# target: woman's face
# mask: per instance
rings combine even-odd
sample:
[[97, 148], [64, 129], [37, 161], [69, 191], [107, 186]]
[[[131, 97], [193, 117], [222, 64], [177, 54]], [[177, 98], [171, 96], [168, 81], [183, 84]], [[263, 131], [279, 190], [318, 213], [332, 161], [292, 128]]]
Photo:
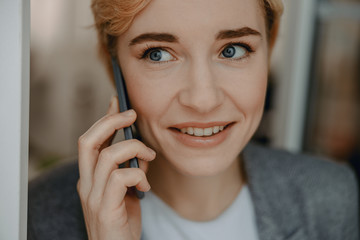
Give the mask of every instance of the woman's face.
[[146, 8], [136, 16], [131, 26], [118, 40], [118, 54], [120, 63], [126, 82], [131, 104], [138, 114], [137, 125], [144, 142], [155, 150], [160, 161], [164, 160], [181, 173], [194, 176], [214, 175], [230, 167], [256, 130], [262, 115], [267, 80], [268, 52], [264, 17], [257, 0], [152, 0]]

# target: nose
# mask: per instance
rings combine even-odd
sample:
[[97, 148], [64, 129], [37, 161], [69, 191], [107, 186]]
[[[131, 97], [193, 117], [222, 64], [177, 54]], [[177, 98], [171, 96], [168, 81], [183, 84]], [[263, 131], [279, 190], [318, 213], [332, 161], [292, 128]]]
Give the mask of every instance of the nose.
[[187, 74], [182, 75], [186, 77], [184, 80], [186, 83], [184, 88], [180, 91], [179, 96], [179, 100], [180, 104], [195, 111], [199, 113], [207, 113], [212, 111], [218, 108], [223, 102], [224, 98], [224, 94], [217, 78], [216, 74], [213, 73], [214, 69], [212, 67], [210, 62], [202, 61], [198, 61], [197, 63], [189, 64]]

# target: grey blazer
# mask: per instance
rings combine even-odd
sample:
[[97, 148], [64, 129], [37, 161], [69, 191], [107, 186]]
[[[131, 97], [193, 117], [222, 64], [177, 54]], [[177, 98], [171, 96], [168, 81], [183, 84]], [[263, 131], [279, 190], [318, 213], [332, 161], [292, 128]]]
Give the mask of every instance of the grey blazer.
[[[308, 156], [291, 154], [284, 151], [269, 149], [249, 144], [243, 152], [245, 167], [250, 191], [254, 204], [258, 231], [260, 240], [359, 240], [359, 209], [358, 188], [354, 173], [348, 166]], [[79, 178], [77, 164], [73, 163], [57, 169], [33, 181], [29, 185], [28, 220], [28, 240], [39, 240], [70, 240], [87, 239], [80, 201], [76, 191], [76, 183]]]

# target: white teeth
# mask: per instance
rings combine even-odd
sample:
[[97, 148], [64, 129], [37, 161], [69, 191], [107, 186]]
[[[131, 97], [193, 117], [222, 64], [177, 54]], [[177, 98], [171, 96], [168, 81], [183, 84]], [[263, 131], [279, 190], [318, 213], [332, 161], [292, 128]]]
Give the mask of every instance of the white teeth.
[[205, 128], [203, 132], [203, 135], [208, 136], [212, 135], [213, 133], [213, 128], [209, 127], [211, 128]]
[[203, 136], [204, 134], [204, 129], [200, 128], [194, 128], [194, 135], [197, 136]]
[[194, 133], [194, 129], [191, 127], [189, 127], [187, 128], [187, 132], [189, 135], [193, 135]]
[[224, 126], [215, 126], [213, 127], [205, 128], [201, 128], [189, 127], [180, 129], [181, 132], [189, 135], [202, 136], [210, 136], [215, 134], [219, 132], [224, 130]]

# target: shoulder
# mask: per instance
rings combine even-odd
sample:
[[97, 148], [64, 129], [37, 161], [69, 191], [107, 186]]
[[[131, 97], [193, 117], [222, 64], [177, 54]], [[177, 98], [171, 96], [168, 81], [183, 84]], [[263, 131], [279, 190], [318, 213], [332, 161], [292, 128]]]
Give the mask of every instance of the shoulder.
[[85, 227], [82, 213], [80, 200], [77, 193], [76, 187], [77, 181], [79, 177], [77, 163], [73, 162], [56, 168], [34, 180], [29, 183], [28, 196], [28, 239], [86, 239], [86, 229]]
[[245, 150], [248, 157], [250, 157], [249, 161], [254, 168], [257, 165], [269, 174], [273, 175], [276, 179], [285, 181], [286, 180], [296, 184], [297, 185], [306, 186], [309, 190], [321, 187], [322, 191], [328, 191], [330, 188], [332, 193], [335, 190], [343, 196], [354, 195], [357, 191], [357, 180], [354, 172], [346, 163], [340, 163], [324, 158], [303, 154], [295, 154], [282, 150], [263, 147], [251, 144]]
[[[358, 183], [354, 172], [348, 165], [335, 162], [328, 159], [302, 154], [296, 154], [281, 150], [262, 147], [250, 144], [245, 150], [247, 170], [253, 175], [252, 178], [257, 186], [264, 185], [265, 192], [269, 187], [274, 192], [272, 196], [278, 195], [279, 201], [283, 203], [288, 203], [286, 207], [298, 207], [308, 225], [312, 227], [314, 231], [323, 234], [321, 239], [335, 239], [336, 234], [341, 234], [338, 239], [357, 239], [350, 237], [358, 234], [359, 218], [359, 214]], [[266, 180], [267, 178], [267, 182], [259, 183]]]

